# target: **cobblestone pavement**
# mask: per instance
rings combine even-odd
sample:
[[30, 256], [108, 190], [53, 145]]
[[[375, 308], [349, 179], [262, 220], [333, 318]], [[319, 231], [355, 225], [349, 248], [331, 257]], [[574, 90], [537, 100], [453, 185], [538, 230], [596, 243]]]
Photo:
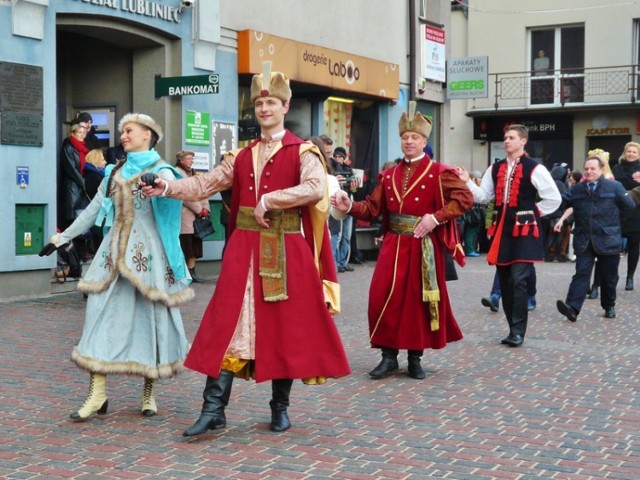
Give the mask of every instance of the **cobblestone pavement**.
[[[355, 267], [355, 272], [342, 274], [344, 312], [336, 319], [352, 366], [352, 375], [314, 387], [295, 382], [289, 412], [294, 426], [284, 434], [268, 431], [270, 385], [236, 380], [227, 412], [228, 428], [192, 440], [180, 435], [198, 416], [204, 377], [191, 371], [158, 385], [159, 415], [148, 419], [140, 415], [141, 380], [132, 377], [108, 376], [109, 413], [84, 423], [72, 423], [67, 416], [82, 404], [88, 389], [88, 375], [73, 366], [68, 357], [82, 330], [85, 303], [79, 292], [0, 304], [0, 478], [149, 479], [277, 478], [282, 479], [413, 479], [436, 478], [459, 479], [640, 479], [640, 348], [638, 291], [626, 292], [619, 284], [616, 320], [604, 319], [598, 300], [587, 300], [577, 323], [570, 323], [556, 312], [555, 299], [564, 298], [573, 270], [573, 264], [539, 264], [537, 308], [531, 315], [526, 343], [519, 349], [499, 345], [507, 329], [504, 317], [481, 306], [480, 298], [488, 293], [494, 271], [482, 257], [469, 259], [458, 281], [448, 283], [453, 307], [466, 338], [439, 351], [428, 351], [422, 361], [429, 374], [423, 382], [408, 378], [403, 371], [383, 380], [373, 381], [366, 374], [379, 360], [378, 352], [367, 347], [366, 300], [374, 262]], [[191, 339], [215, 284], [194, 285], [198, 298], [182, 309], [187, 333]], [[621, 260], [620, 273], [624, 276], [627, 261]]]

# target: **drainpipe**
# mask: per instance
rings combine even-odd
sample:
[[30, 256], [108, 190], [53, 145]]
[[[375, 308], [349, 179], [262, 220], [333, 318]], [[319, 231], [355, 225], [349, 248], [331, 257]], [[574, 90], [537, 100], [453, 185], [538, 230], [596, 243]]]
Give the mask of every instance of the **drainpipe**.
[[416, 4], [416, 0], [408, 0], [409, 4], [409, 79], [409, 100], [415, 100], [416, 84], [416, 48], [417, 25]]

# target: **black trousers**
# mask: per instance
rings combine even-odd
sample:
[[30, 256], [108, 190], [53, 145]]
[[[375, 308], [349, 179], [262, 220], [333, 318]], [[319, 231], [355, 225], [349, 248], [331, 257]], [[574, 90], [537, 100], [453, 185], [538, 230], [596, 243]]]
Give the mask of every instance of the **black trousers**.
[[601, 306], [605, 309], [615, 306], [616, 294], [616, 287], [619, 279], [618, 270], [620, 259], [620, 255], [616, 253], [612, 255], [598, 255], [589, 243], [586, 249], [576, 257], [575, 273], [570, 284], [566, 299], [566, 303], [572, 307], [579, 313], [585, 300], [585, 294], [589, 289], [589, 282], [594, 264], [597, 259], [601, 292], [600, 298], [601, 302]]
[[524, 337], [526, 333], [528, 314], [528, 304], [527, 279], [531, 273], [531, 263], [518, 262], [510, 265], [501, 265], [497, 266], [497, 272], [500, 284], [502, 295], [503, 308], [508, 322], [511, 335], [520, 335]]

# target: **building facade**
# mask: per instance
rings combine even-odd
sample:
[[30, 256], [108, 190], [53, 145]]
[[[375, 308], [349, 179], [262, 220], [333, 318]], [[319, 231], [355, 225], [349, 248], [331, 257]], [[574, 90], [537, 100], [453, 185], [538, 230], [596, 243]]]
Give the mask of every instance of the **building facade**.
[[[90, 112], [102, 147], [106, 150], [118, 144], [117, 122], [124, 114], [135, 111], [150, 114], [165, 128], [165, 139], [157, 147], [160, 154], [171, 162], [176, 151], [187, 148], [196, 152], [195, 168], [204, 171], [214, 167], [223, 151], [244, 145], [258, 132], [248, 97], [251, 75], [260, 72], [266, 59], [290, 76], [294, 99], [285, 125], [303, 138], [324, 133], [349, 152], [353, 164], [374, 180], [381, 164], [400, 155], [397, 122], [412, 98], [420, 101], [420, 109], [434, 119], [433, 144], [444, 150], [441, 122], [448, 116], [440, 82], [421, 83], [420, 27], [429, 20], [446, 30], [451, 8], [448, 0], [408, 0], [391, 9], [385, 0], [302, 2], [295, 0], [194, 0], [0, 0], [0, 21], [4, 26], [0, 34], [0, 156], [4, 164], [0, 185], [5, 200], [0, 206], [0, 214], [8, 221], [0, 232], [0, 280], [3, 286], [0, 298], [40, 295], [53, 291], [51, 273], [56, 256], [41, 258], [36, 255], [57, 228], [58, 157], [62, 141], [68, 134], [68, 121], [81, 112]], [[205, 241], [205, 260], [220, 259], [223, 243], [222, 229]], [[213, 215], [219, 214], [220, 204], [217, 196], [211, 199]]]
[[610, 4], [596, 0], [579, 0], [568, 5], [551, 0], [532, 2], [520, 0], [467, 0], [453, 3], [452, 29], [457, 33], [451, 50], [454, 57], [488, 56], [489, 71], [486, 97], [451, 100], [452, 119], [450, 129], [457, 138], [450, 151], [452, 158], [458, 158], [461, 164], [482, 171], [497, 158], [503, 158], [502, 143], [503, 127], [510, 123], [522, 123], [530, 128], [530, 140], [526, 148], [529, 155], [550, 166], [557, 162], [565, 162], [580, 171], [589, 149], [600, 148], [609, 151], [612, 164], [618, 161], [626, 142], [640, 140], [640, 118], [637, 105], [640, 52], [640, 5], [633, 2], [615, 2]]

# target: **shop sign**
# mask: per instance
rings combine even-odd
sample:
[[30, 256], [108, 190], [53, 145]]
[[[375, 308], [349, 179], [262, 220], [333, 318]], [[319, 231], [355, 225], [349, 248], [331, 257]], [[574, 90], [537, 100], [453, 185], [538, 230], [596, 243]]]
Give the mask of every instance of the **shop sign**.
[[202, 75], [175, 77], [167, 77], [155, 76], [155, 97], [159, 98], [163, 96], [176, 96], [206, 94], [215, 94], [219, 93], [219, 74], [209, 74], [207, 75]]
[[586, 136], [597, 136], [618, 135], [630, 135], [631, 133], [630, 128], [626, 127], [620, 127], [616, 128], [610, 127], [612, 128], [593, 129], [595, 128], [587, 129], [586, 132]]
[[447, 61], [447, 99], [482, 98], [488, 98], [488, 56], [481, 56], [479, 57], [468, 57], [452, 58]]
[[509, 117], [478, 117], [474, 118], [474, 139], [478, 140], [501, 141], [504, 136], [504, 130], [508, 125], [515, 124], [521, 124], [527, 127], [529, 132], [529, 139], [534, 140], [567, 139], [573, 138], [573, 119], [571, 115], [557, 116], [529, 117], [521, 117], [517, 116]]
[[252, 30], [238, 32], [238, 73], [245, 74], [261, 73], [263, 61], [271, 61], [274, 70], [283, 72], [292, 80], [313, 85], [324, 86], [332, 89], [365, 94], [390, 99], [397, 99], [399, 95], [399, 65], [363, 57], [310, 44], [306, 44]]
[[[182, 11], [179, 5], [167, 5], [157, 2], [146, 0], [73, 0], [75, 1], [93, 5], [107, 9], [129, 13], [176, 23], [180, 22]], [[178, 4], [177, 0], [175, 3]]]
[[424, 38], [425, 38], [423, 64], [423, 76], [428, 79], [438, 82], [446, 83], [446, 70], [445, 66], [446, 62], [445, 45], [445, 30], [429, 25], [425, 25], [424, 28], [425, 33]]
[[185, 143], [191, 145], [206, 146], [210, 146], [210, 116], [208, 112], [186, 111], [186, 128]]

